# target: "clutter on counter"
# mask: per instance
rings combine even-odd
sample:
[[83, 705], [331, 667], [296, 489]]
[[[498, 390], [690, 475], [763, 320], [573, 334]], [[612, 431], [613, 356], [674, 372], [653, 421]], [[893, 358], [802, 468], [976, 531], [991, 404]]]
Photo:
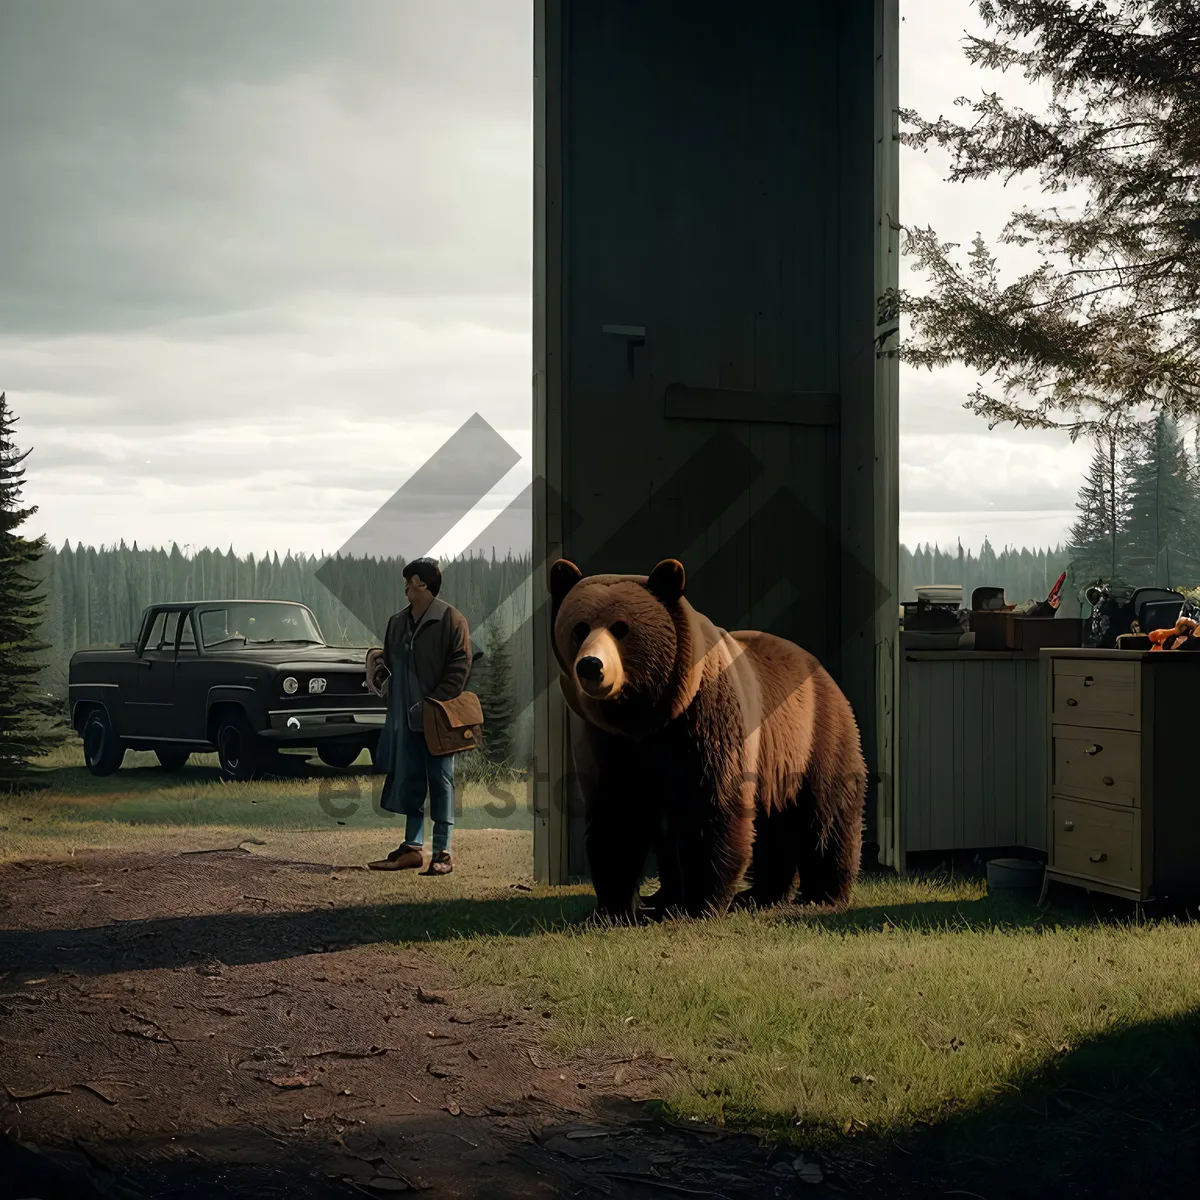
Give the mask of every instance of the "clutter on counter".
[[1031, 653], [1043, 648], [1093, 647], [1165, 652], [1200, 651], [1200, 605], [1177, 591], [1156, 587], [1122, 588], [1099, 581], [1081, 591], [1080, 599], [1091, 606], [1091, 614], [1084, 619], [1058, 616], [1066, 574], [1064, 570], [1044, 599], [1027, 599], [1015, 604], [1008, 601], [1003, 587], [988, 584], [973, 589], [969, 607], [964, 607], [962, 585], [930, 584], [914, 588], [916, 599], [902, 604], [902, 626], [905, 648]]

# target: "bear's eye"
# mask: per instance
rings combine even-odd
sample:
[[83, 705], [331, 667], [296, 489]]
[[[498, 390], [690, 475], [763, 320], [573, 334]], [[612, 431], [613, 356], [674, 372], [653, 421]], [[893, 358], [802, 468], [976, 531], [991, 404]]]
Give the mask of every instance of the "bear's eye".
[[629, 626], [623, 621], [618, 620], [610, 627], [610, 631], [615, 638], [620, 639], [624, 637], [629, 631]]
[[572, 632], [576, 644], [581, 644], [586, 638], [590, 631], [590, 626], [586, 623], [581, 622], [575, 626]]

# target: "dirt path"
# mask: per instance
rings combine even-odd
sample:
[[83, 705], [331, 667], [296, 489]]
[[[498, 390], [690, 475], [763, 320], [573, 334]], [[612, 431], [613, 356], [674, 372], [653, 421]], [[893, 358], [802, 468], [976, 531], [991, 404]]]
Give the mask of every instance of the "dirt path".
[[539, 1046], [551, 1014], [502, 1011], [459, 989], [446, 967], [427, 951], [389, 952], [361, 944], [351, 917], [327, 898], [331, 867], [280, 862], [232, 850], [189, 855], [96, 853], [67, 860], [0, 864], [0, 1126], [11, 1140], [0, 1151], [0, 1196], [81, 1196], [78, 1182], [53, 1192], [45, 1161], [32, 1160], [39, 1183], [21, 1183], [22, 1146], [37, 1147], [119, 1195], [154, 1197], [343, 1197], [429, 1190], [432, 1195], [506, 1198], [548, 1196], [832, 1196], [858, 1193], [862, 1181], [848, 1164], [813, 1183], [794, 1151], [770, 1156], [751, 1139], [655, 1123], [638, 1103], [653, 1097], [661, 1064], [646, 1060], [554, 1060]]

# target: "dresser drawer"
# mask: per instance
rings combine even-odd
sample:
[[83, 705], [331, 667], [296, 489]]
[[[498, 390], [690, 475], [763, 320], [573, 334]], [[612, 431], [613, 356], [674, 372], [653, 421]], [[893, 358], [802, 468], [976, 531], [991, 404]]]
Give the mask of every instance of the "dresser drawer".
[[1140, 728], [1141, 693], [1140, 663], [1081, 659], [1055, 659], [1053, 663], [1052, 700], [1052, 715], [1055, 722], [1104, 728], [1135, 730]]
[[1110, 883], [1136, 890], [1141, 888], [1141, 810], [1111, 808], [1097, 804], [1056, 796], [1053, 798], [1054, 818], [1052, 861], [1053, 869], [1082, 878]]
[[1063, 726], [1053, 727], [1053, 790], [1058, 793], [1120, 805], [1139, 806], [1141, 802], [1141, 735], [1135, 732]]

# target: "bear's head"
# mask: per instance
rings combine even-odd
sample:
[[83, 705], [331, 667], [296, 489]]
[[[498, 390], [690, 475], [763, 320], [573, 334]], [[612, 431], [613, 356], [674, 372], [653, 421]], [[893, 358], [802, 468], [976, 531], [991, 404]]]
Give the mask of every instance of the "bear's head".
[[588, 720], [614, 732], [645, 732], [678, 714], [686, 690], [690, 654], [691, 610], [684, 597], [686, 577], [682, 564], [673, 558], [660, 561], [649, 576], [597, 575], [585, 577], [574, 563], [560, 558], [550, 569], [553, 645], [573, 706]]

